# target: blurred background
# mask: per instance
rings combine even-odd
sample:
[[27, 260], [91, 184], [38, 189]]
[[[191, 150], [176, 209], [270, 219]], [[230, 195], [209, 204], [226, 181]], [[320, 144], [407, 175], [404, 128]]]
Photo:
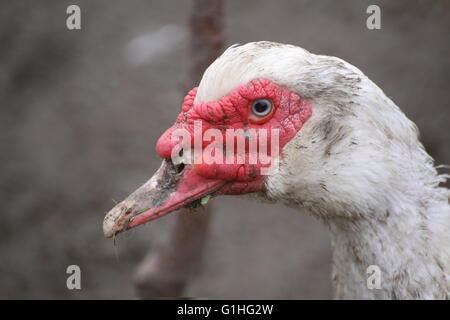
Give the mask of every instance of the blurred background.
[[[149, 254], [165, 247], [178, 214], [173, 214], [118, 237], [115, 244], [102, 236], [102, 221], [105, 213], [150, 177], [161, 163], [153, 149], [157, 138], [174, 120], [179, 111], [194, 53], [188, 26], [193, 10], [193, 1], [134, 0], [122, 1], [30, 1], [12, 1], [0, 0], [0, 298], [47, 298], [68, 299], [139, 298], [134, 283], [136, 266]], [[259, 40], [267, 40], [299, 45], [314, 53], [338, 56], [357, 66], [386, 92], [420, 128], [423, 143], [438, 164], [450, 164], [449, 88], [450, 66], [450, 1], [338, 1], [326, 0], [241, 1], [223, 0], [223, 46]], [[332, 297], [330, 277], [331, 253], [327, 230], [315, 219], [280, 205], [257, 204], [236, 198], [216, 198], [206, 213], [211, 218], [204, 241], [204, 256], [184, 288], [183, 296], [210, 298], [316, 299]], [[66, 29], [66, 7], [71, 4], [80, 5], [82, 30]], [[68, 290], [66, 286], [66, 267], [74, 264], [81, 267], [81, 290]], [[368, 30], [366, 9], [372, 3], [381, 7], [381, 30]]]

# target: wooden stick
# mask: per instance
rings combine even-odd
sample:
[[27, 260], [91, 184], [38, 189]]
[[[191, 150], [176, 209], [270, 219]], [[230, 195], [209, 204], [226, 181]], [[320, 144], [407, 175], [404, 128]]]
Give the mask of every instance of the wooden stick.
[[[188, 283], [193, 276], [200, 271], [203, 251], [211, 219], [211, 206], [209, 203], [205, 209], [183, 209], [176, 213], [175, 222], [170, 235], [170, 239], [157, 253], [151, 254], [140, 263], [135, 273], [135, 284], [139, 297], [144, 299], [159, 298], [170, 298], [181, 297]], [[183, 94], [198, 85], [204, 71], [222, 52], [224, 43], [223, 24], [223, 0], [194, 0], [189, 26], [190, 31], [189, 46], [189, 64], [187, 72], [182, 82]]]

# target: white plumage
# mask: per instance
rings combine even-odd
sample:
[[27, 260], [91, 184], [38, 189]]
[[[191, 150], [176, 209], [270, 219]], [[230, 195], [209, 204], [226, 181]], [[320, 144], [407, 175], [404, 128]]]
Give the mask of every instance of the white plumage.
[[[279, 201], [321, 219], [329, 228], [333, 249], [333, 281], [336, 298], [431, 299], [444, 299], [449, 297], [450, 279], [450, 219], [449, 190], [438, 185], [448, 177], [438, 174], [433, 165], [433, 159], [428, 155], [419, 141], [417, 128], [383, 92], [357, 68], [338, 58], [312, 54], [298, 47], [268, 42], [257, 42], [239, 46], [232, 46], [207, 69], [199, 86], [195, 102], [213, 101], [225, 95], [230, 91], [256, 78], [267, 78], [276, 83], [287, 87], [312, 103], [313, 115], [296, 135], [283, 149], [279, 172], [268, 177], [265, 183], [267, 192], [258, 196], [271, 201]], [[381, 289], [367, 289], [367, 267], [375, 264], [381, 269]]]

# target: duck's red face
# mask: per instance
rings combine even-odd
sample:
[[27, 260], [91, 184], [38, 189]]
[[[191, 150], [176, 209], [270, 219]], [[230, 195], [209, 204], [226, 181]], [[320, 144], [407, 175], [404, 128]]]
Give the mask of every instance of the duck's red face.
[[[194, 103], [197, 88], [192, 89], [185, 98], [182, 109], [174, 125], [165, 132], [158, 140], [156, 150], [165, 161], [154, 177], [108, 213], [104, 222], [104, 234], [109, 236], [152, 220], [182, 207], [196, 204], [207, 196], [222, 194], [242, 194], [264, 190], [265, 168], [269, 167], [279, 152], [296, 134], [312, 113], [311, 105], [293, 92], [266, 79], [256, 79], [232, 91], [226, 96], [216, 101], [203, 103]], [[175, 165], [173, 159], [180, 154], [181, 148], [195, 150], [192, 163], [179, 163]], [[243, 137], [241, 146], [238, 136]]]

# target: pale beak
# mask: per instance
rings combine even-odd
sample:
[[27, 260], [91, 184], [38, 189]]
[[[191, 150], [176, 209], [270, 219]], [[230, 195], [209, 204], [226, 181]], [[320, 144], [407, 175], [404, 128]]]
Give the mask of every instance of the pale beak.
[[103, 232], [106, 237], [111, 237], [120, 232], [124, 231], [160, 217], [176, 210], [184, 206], [193, 206], [203, 198], [210, 196], [222, 188], [226, 183], [226, 181], [213, 179], [208, 179], [196, 174], [192, 166], [188, 165], [174, 166], [170, 160], [164, 160], [161, 166], [152, 177], [152, 178], [107, 213], [104, 219], [103, 226]]

